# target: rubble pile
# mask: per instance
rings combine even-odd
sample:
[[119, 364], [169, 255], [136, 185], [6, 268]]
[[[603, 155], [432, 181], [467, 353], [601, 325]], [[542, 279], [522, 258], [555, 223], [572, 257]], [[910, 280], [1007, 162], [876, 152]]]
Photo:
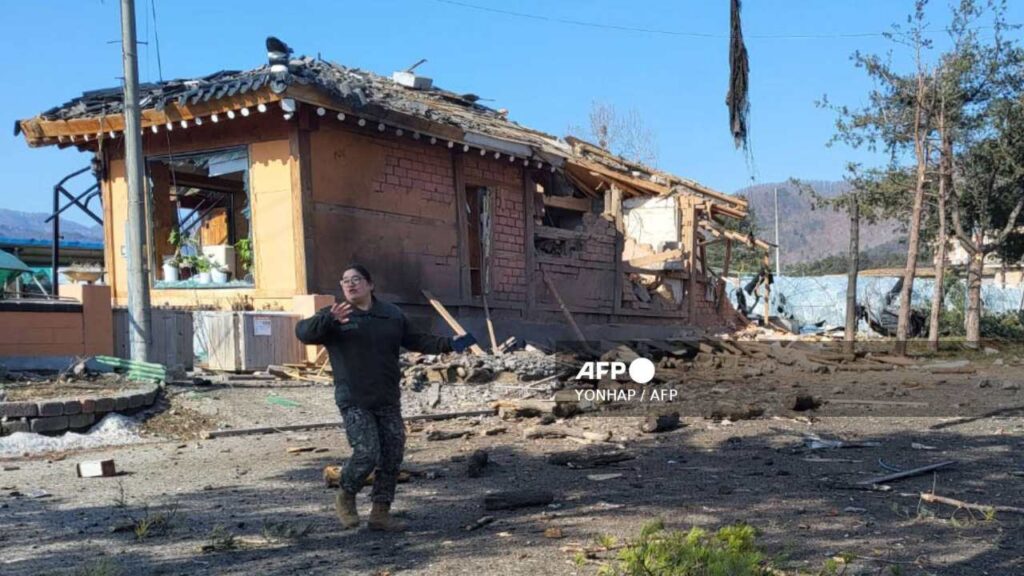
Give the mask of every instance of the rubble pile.
[[557, 374], [562, 367], [559, 361], [555, 356], [533, 351], [518, 351], [500, 355], [468, 355], [458, 354], [432, 355], [416, 353], [404, 353], [401, 358], [403, 377], [402, 383], [403, 387], [417, 390], [434, 382], [451, 383], [486, 383], [498, 380], [529, 382], [540, 380]]

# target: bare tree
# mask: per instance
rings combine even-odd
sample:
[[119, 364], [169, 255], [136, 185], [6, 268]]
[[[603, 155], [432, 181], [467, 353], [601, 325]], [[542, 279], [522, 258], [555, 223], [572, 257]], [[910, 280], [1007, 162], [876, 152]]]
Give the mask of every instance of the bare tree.
[[656, 139], [653, 131], [647, 126], [639, 112], [634, 108], [622, 113], [609, 103], [594, 101], [588, 115], [589, 126], [585, 128], [572, 124], [568, 129], [569, 134], [591, 142], [603, 149], [627, 159], [651, 166], [656, 165], [658, 156]]

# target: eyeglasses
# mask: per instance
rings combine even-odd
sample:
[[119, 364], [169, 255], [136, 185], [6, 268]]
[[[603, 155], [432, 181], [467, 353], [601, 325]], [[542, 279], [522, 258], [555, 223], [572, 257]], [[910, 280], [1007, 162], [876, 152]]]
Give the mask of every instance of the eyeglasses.
[[364, 278], [357, 276], [349, 278], [343, 278], [340, 283], [344, 286], [356, 286], [364, 282]]

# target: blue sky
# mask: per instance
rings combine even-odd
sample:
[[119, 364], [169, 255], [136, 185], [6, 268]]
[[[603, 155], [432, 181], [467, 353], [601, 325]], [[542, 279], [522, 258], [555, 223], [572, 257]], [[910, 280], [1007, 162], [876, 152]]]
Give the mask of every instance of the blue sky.
[[[510, 109], [513, 120], [562, 136], [569, 125], [584, 125], [592, 101], [604, 101], [624, 111], [634, 107], [657, 136], [659, 167], [729, 193], [750, 183], [780, 181], [788, 178], [839, 179], [848, 160], [871, 160], [859, 152], [824, 146], [832, 132], [834, 116], [814, 105], [825, 93], [833, 103], [862, 104], [870, 84], [848, 59], [855, 50], [884, 53], [891, 46], [877, 34], [904, 20], [914, 4], [909, 0], [745, 0], [743, 17], [750, 59], [752, 165], [733, 146], [728, 130], [726, 105], [729, 9], [727, 0], [624, 1], [620, 0], [504, 0], [244, 1], [138, 0], [140, 53], [140, 75], [145, 82], [159, 79], [154, 31], [159, 34], [163, 78], [199, 76], [218, 70], [252, 68], [265, 62], [264, 38], [276, 34], [298, 52], [386, 74], [425, 58], [429, 61], [417, 70], [442, 87], [494, 99], [486, 105]], [[8, 114], [8, 127], [88, 90], [118, 85], [121, 74], [119, 1], [115, 0], [38, 0], [5, 4], [6, 28], [0, 42], [6, 54], [5, 89], [0, 91], [0, 108]], [[48, 212], [53, 184], [68, 172], [86, 165], [89, 157], [72, 149], [31, 149], [10, 131], [0, 141], [0, 207]], [[937, 40], [948, 14], [946, 0], [933, 0], [930, 12]], [[1011, 2], [1009, 21], [1024, 22], [1024, 2]], [[589, 22], [605, 27], [585, 26], [567, 21]]]

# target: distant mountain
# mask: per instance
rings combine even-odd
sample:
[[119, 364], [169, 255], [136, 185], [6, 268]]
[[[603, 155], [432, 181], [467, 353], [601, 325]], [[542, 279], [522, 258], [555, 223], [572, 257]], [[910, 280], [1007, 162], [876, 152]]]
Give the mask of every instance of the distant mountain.
[[[44, 222], [50, 214], [39, 212], [25, 212], [0, 208], [0, 238], [12, 238], [50, 241], [52, 237], [52, 223]], [[103, 242], [103, 229], [100, 225], [86, 226], [64, 218], [61, 221], [60, 232], [63, 241], [80, 241]]]
[[[735, 193], [747, 197], [757, 228], [757, 236], [774, 242], [774, 188], [779, 188], [779, 229], [783, 269], [788, 265], [812, 262], [823, 258], [849, 252], [849, 220], [845, 212], [838, 212], [828, 208], [813, 208], [810, 196], [802, 194], [790, 183], [769, 184], [746, 187]], [[860, 231], [860, 251], [870, 251], [880, 257], [887, 253], [899, 253], [905, 251], [904, 237], [897, 222], [888, 221], [872, 225], [862, 224]], [[842, 181], [805, 181], [819, 194], [826, 197], [834, 197], [848, 190], [848, 184]]]

